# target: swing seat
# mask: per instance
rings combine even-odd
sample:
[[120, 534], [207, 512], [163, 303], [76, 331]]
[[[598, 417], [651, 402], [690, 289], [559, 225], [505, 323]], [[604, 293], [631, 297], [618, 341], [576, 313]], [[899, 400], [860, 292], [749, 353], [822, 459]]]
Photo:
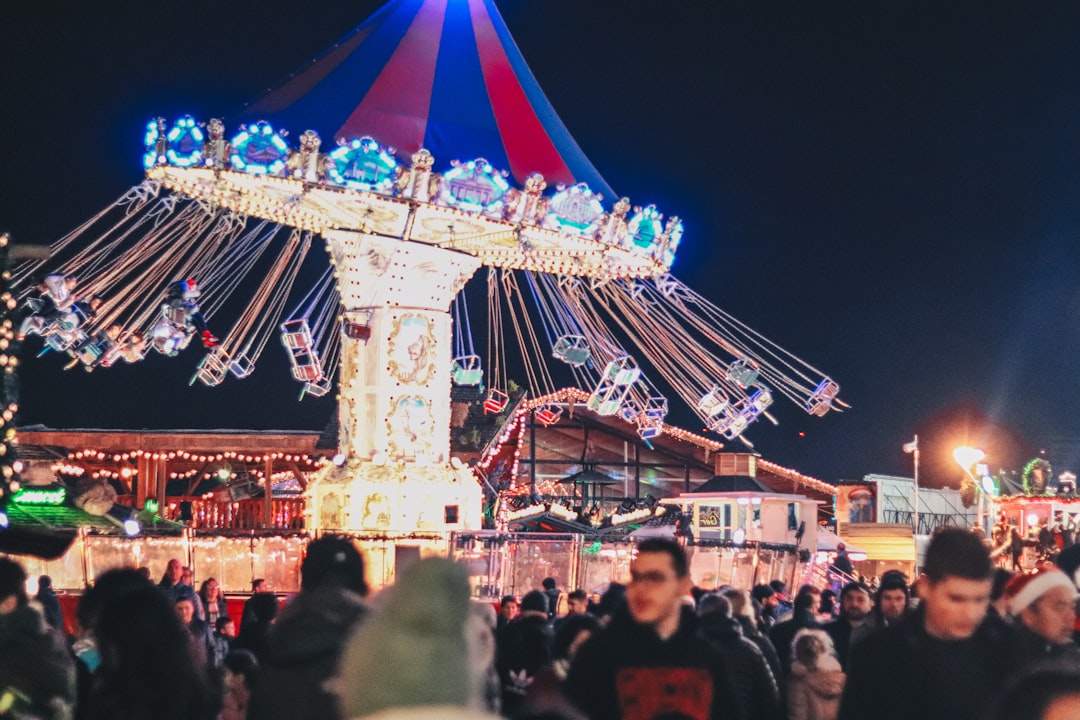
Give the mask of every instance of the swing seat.
[[229, 370], [236, 378], [241, 379], [249, 377], [253, 372], [255, 365], [254, 361], [244, 353], [240, 353], [232, 358], [228, 364]]
[[640, 407], [632, 400], [628, 400], [620, 407], [617, 413], [618, 417], [626, 422], [631, 423], [636, 421], [641, 412]]
[[303, 356], [299, 356], [295, 354], [291, 357], [292, 365], [292, 374], [295, 379], [302, 382], [313, 382], [319, 380], [323, 375], [321, 364], [318, 359], [314, 354]]
[[562, 414], [562, 409], [550, 406], [545, 406], [535, 411], [535, 417], [538, 422], [545, 426], [549, 426], [558, 421]]
[[824, 378], [811, 395], [806, 404], [806, 409], [809, 414], [821, 417], [828, 413], [832, 406], [832, 402], [837, 396], [839, 392], [839, 385], [835, 382], [828, 378]]
[[219, 385], [225, 378], [229, 371], [230, 360], [228, 355], [220, 346], [211, 350], [201, 361], [194, 376], [189, 384], [193, 384], [196, 379], [211, 387]]
[[761, 387], [750, 396], [748, 405], [750, 410], [752, 410], [755, 418], [766, 410], [773, 402], [773, 396], [769, 388]]
[[729, 400], [722, 390], [717, 387], [713, 387], [709, 392], [702, 396], [697, 405], [698, 411], [709, 418], [714, 418], [725, 410], [729, 404]]
[[181, 328], [186, 327], [189, 314], [187, 309], [167, 303], [162, 305], [162, 313], [164, 318], [174, 325]]
[[759, 370], [756, 364], [746, 360], [737, 360], [730, 365], [727, 372], [727, 379], [745, 389], [755, 384], [759, 374]]
[[476, 386], [481, 384], [483, 380], [483, 373], [480, 356], [475, 355], [458, 356], [453, 359], [451, 369], [451, 378], [454, 384], [460, 386]]
[[342, 330], [345, 336], [354, 340], [365, 341], [369, 339], [371, 335], [371, 331], [370, 326], [349, 320], [342, 320]]
[[584, 365], [589, 361], [591, 354], [586, 338], [579, 335], [564, 335], [559, 337], [553, 347], [552, 354], [554, 358], [561, 360], [574, 367], [579, 367]]
[[75, 338], [69, 333], [65, 333], [57, 330], [48, 333], [44, 338], [45, 346], [39, 355], [39, 357], [44, 354], [50, 349], [59, 352], [65, 352], [72, 347]]
[[83, 344], [75, 351], [77, 356], [80, 361], [87, 365], [95, 365], [104, 353], [104, 349], [102, 345], [98, 343]]
[[281, 333], [281, 340], [285, 347], [292, 351], [300, 351], [309, 352], [314, 348], [314, 343], [311, 331], [306, 318], [291, 320], [285, 322], [280, 325]]
[[650, 423], [642, 425], [639, 428], [638, 433], [641, 438], [647, 440], [657, 437], [663, 433], [663, 422], [657, 423]]
[[483, 405], [485, 414], [497, 414], [503, 411], [506, 407], [509, 401], [509, 396], [503, 391], [496, 389], [491, 389]]
[[305, 383], [302, 390], [301, 397], [306, 394], [316, 397], [322, 397], [329, 393], [332, 388], [331, 381], [327, 378], [321, 377], [314, 381]]
[[608, 363], [603, 373], [603, 378], [612, 384], [619, 386], [628, 386], [637, 381], [641, 373], [634, 360], [629, 356], [624, 355]]
[[652, 422], [662, 422], [668, 411], [668, 403], [667, 398], [660, 396], [655, 396], [647, 399], [643, 413], [647, 419]]

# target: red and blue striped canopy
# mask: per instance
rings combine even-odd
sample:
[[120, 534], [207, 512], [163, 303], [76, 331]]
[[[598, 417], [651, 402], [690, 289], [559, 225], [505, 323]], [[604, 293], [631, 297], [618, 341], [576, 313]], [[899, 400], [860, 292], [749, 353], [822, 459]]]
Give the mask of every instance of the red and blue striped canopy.
[[325, 144], [340, 138], [372, 137], [405, 157], [422, 147], [429, 149], [442, 170], [453, 160], [487, 159], [494, 167], [509, 170], [520, 186], [531, 172], [540, 172], [550, 184], [584, 182], [611, 201], [615, 194], [573, 139], [534, 79], [492, 0], [392, 0], [320, 58], [242, 112], [245, 120], [269, 120], [273, 125], [296, 133], [312, 128], [321, 134]]

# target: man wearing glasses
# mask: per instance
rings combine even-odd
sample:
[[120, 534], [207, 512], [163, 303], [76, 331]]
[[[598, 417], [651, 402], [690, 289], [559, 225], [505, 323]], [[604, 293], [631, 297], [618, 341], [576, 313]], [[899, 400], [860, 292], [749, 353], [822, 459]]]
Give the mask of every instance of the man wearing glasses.
[[564, 686], [565, 694], [592, 720], [650, 720], [675, 717], [690, 720], [726, 720], [740, 717], [731, 679], [719, 655], [698, 630], [692, 606], [686, 603], [692, 585], [686, 554], [675, 540], [653, 538], [640, 542], [631, 570], [626, 607], [617, 612], [607, 628], [593, 636], [576, 656]]

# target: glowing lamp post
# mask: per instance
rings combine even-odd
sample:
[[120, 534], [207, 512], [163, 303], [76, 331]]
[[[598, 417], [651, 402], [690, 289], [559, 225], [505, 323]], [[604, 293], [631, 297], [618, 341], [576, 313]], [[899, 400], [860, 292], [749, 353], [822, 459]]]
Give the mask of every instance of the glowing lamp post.
[[[983, 510], [983, 498], [987, 494], [984, 486], [975, 475], [973, 471], [976, 465], [982, 462], [986, 456], [983, 450], [966, 446], [961, 446], [954, 449], [953, 454], [954, 459], [963, 470], [968, 479], [974, 483], [978, 497], [978, 505], [977, 514], [979, 522], [984, 521]], [[984, 523], [983, 532], [986, 533], [987, 529]]]

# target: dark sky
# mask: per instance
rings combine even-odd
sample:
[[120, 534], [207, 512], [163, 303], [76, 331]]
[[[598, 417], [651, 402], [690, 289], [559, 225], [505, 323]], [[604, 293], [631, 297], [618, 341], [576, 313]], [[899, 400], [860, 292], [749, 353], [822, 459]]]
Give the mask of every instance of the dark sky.
[[[827, 480], [911, 471], [899, 445], [922, 432], [929, 467], [959, 441], [994, 444], [979, 428], [989, 422], [1010, 449], [991, 461], [1005, 467], [1042, 448], [1057, 470], [1080, 470], [1080, 285], [1076, 282], [1080, 253], [1080, 4], [954, 1], [918, 3], [499, 1], [499, 8], [538, 80], [587, 155], [619, 193], [684, 218], [687, 232], [673, 272], [735, 316], [838, 380], [852, 411], [818, 420], [785, 406], [777, 428], [760, 424], [748, 433], [765, 457]], [[367, 17], [380, 2], [192, 2], [5, 3], [0, 13], [0, 87], [3, 172], [0, 176], [0, 225], [21, 242], [50, 243], [140, 181], [141, 128], [152, 116], [230, 116]], [[212, 388], [186, 386], [198, 354], [94, 373], [64, 372], [59, 357], [25, 362], [22, 422], [64, 427], [321, 427], [333, 411], [329, 400], [295, 403], [296, 388], [276, 347], [268, 351], [253, 378]]]

